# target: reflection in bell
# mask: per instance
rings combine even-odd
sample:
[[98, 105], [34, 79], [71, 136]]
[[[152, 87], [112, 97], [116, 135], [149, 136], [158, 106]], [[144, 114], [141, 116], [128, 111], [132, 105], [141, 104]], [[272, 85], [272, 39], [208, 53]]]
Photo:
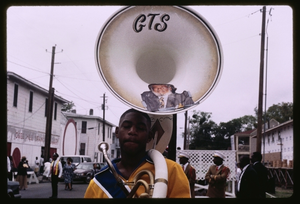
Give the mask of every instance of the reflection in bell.
[[161, 112], [166, 111], [174, 110], [182, 108], [189, 107], [194, 104], [194, 102], [190, 94], [186, 91], [180, 94], [181, 93], [175, 93], [176, 89], [173, 85], [169, 84], [151, 84], [147, 87], [151, 90], [150, 91], [146, 91], [141, 94], [142, 100], [142, 102], [144, 106], [147, 110], [152, 112], [161, 111]]

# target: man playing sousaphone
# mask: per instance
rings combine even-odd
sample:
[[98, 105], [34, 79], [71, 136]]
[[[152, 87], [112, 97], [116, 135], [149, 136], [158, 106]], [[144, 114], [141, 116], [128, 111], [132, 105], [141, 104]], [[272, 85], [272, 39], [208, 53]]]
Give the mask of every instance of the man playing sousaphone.
[[[84, 198], [126, 198], [128, 194], [132, 189], [133, 187], [129, 185], [132, 184], [136, 176], [140, 171], [147, 170], [155, 174], [156, 170], [160, 168], [160, 166], [154, 166], [152, 159], [147, 155], [146, 146], [151, 139], [150, 129], [151, 125], [150, 117], [145, 113], [140, 112], [134, 109], [128, 109], [120, 118], [119, 125], [116, 129], [116, 136], [119, 140], [121, 153], [121, 158], [113, 160], [112, 163], [114, 170], [113, 172], [109, 166], [104, 167], [91, 181], [87, 189]], [[167, 183], [166, 198], [190, 198], [190, 192], [189, 183], [180, 165], [173, 161], [162, 157], [164, 162], [166, 163], [168, 175], [166, 183]], [[135, 193], [138, 198], [145, 191], [143, 186], [141, 184]], [[145, 175], [140, 178], [149, 183], [150, 176]], [[161, 182], [164, 178], [159, 178], [157, 182]], [[121, 184], [117, 181], [121, 179]], [[115, 176], [114, 171], [118, 174]]]
[[208, 196], [212, 198], [225, 198], [225, 193], [226, 181], [228, 176], [230, 172], [229, 168], [223, 165], [223, 161], [225, 160], [225, 157], [221, 152], [217, 151], [213, 154], [213, 159], [214, 165], [211, 165], [208, 171], [205, 176], [205, 179], [208, 181], [209, 185], [207, 193], [207, 197]]

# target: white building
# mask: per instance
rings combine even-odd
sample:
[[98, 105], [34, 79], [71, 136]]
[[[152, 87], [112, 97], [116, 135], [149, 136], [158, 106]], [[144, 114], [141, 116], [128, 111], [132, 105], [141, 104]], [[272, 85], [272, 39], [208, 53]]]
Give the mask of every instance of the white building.
[[[291, 167], [292, 167], [293, 157], [293, 120], [290, 120], [280, 124], [276, 121], [274, 120], [275, 121], [270, 121], [269, 126], [266, 130], [264, 134], [262, 134], [262, 153], [265, 153], [265, 162], [273, 162], [273, 167], [275, 161], [280, 161]], [[254, 137], [256, 137], [256, 133], [255, 132]]]
[[[35, 157], [41, 158], [40, 157], [43, 152], [45, 141], [46, 115], [46, 106], [48, 99], [48, 90], [47, 90], [12, 72], [7, 72], [7, 155], [12, 155], [17, 166], [22, 156], [26, 156], [30, 166], [34, 165]], [[51, 156], [55, 152], [59, 153], [61, 147], [60, 143], [62, 131], [62, 116], [61, 111], [63, 104], [69, 102], [65, 99], [56, 95], [54, 97], [52, 129], [50, 151]]]
[[[103, 120], [101, 117], [93, 115], [93, 110], [91, 109], [89, 115], [77, 114], [73, 112], [62, 112], [68, 120], [72, 119], [75, 123], [77, 143], [74, 147], [75, 151], [69, 149], [70, 153], [66, 152], [63, 154], [75, 154], [71, 152], [73, 152], [77, 155], [87, 155], [91, 157], [93, 162], [103, 162], [103, 158], [102, 153], [98, 150], [98, 146], [103, 140], [109, 144], [108, 154], [111, 159], [119, 157], [120, 153], [119, 152], [119, 142], [115, 136], [114, 129], [115, 125], [105, 120], [105, 136], [103, 139]], [[64, 150], [68, 147], [63, 147]]]
[[[275, 166], [275, 162], [279, 161], [292, 168], [293, 158], [293, 120], [287, 121], [281, 124], [272, 118], [266, 125], [266, 129], [264, 134], [264, 126], [262, 129], [261, 153], [263, 154], [265, 163], [273, 163], [273, 166]], [[244, 131], [246, 132], [235, 133], [232, 138], [234, 148], [237, 152], [237, 161], [239, 161], [239, 158], [244, 155], [252, 156], [252, 153], [256, 151], [257, 131], [255, 128], [254, 130]]]

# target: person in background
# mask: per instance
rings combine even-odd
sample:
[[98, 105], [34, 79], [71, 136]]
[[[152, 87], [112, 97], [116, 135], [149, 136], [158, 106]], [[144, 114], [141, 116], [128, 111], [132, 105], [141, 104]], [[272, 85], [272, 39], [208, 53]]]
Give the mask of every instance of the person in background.
[[213, 159], [214, 165], [211, 166], [205, 176], [205, 178], [208, 182], [209, 184], [207, 194], [208, 197], [213, 198], [225, 198], [225, 194], [226, 182], [230, 172], [230, 169], [224, 165], [223, 164], [224, 159], [225, 161], [225, 157], [221, 152], [217, 151], [213, 154]]
[[252, 156], [251, 157], [252, 166], [257, 173], [259, 182], [260, 184], [258, 187], [258, 196], [261, 198], [266, 198], [267, 185], [268, 179], [268, 171], [266, 167], [261, 163], [262, 157], [261, 153], [259, 152], [253, 152]]
[[93, 177], [98, 173], [100, 172], [100, 165], [99, 167], [97, 163], [94, 163], [93, 166]]
[[58, 190], [58, 180], [62, 175], [62, 167], [61, 163], [58, 159], [59, 155], [56, 153], [54, 153], [52, 159], [53, 157], [53, 160], [50, 166], [51, 181], [52, 191], [52, 196], [49, 198], [57, 198]]
[[39, 163], [40, 165], [38, 157], [36, 157], [35, 162], [34, 172], [36, 173], [36, 176], [39, 171]]
[[44, 170], [44, 158], [42, 154], [40, 158], [39, 169], [40, 167], [39, 171], [41, 175], [43, 174]]
[[196, 173], [195, 168], [189, 163], [189, 159], [190, 157], [187, 153], [181, 152], [178, 157], [179, 159], [180, 164], [181, 164], [184, 171], [189, 181], [191, 194], [191, 198], [195, 198], [195, 190], [194, 190], [196, 179]]
[[22, 189], [26, 190], [27, 186], [27, 170], [29, 167], [28, 162], [25, 156], [22, 157], [17, 169], [18, 174], [17, 175], [17, 180], [19, 181], [20, 187], [19, 187], [21, 191]]
[[72, 158], [68, 157], [67, 159], [67, 163], [65, 164], [63, 168], [64, 178], [65, 186], [65, 190], [70, 189], [68, 190], [72, 190], [72, 184], [74, 173], [73, 173], [75, 169], [75, 165], [71, 163], [73, 162]]
[[13, 180], [12, 179], [11, 173], [12, 175], [11, 170], [11, 162], [9, 157], [7, 155], [7, 177], [9, 180]]
[[44, 177], [49, 178], [51, 176], [50, 171], [51, 162], [49, 158], [49, 161], [45, 162], [44, 165], [43, 176], [46, 176]]
[[239, 181], [238, 183], [237, 192], [236, 194], [237, 198], [258, 198], [259, 196], [258, 192], [259, 182], [258, 178], [257, 173], [252, 166], [251, 164], [250, 166], [250, 160], [249, 156], [243, 156], [240, 160], [240, 167], [242, 171], [240, 175]]

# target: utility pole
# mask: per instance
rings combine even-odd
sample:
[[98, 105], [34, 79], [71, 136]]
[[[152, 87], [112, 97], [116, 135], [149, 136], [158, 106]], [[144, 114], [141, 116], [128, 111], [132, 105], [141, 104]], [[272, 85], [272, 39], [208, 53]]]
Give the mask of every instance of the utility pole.
[[46, 121], [45, 138], [44, 155], [45, 161], [49, 161], [50, 155], [51, 138], [52, 124], [53, 108], [54, 98], [54, 94], [55, 90], [52, 86], [53, 82], [53, 76], [55, 60], [55, 53], [56, 45], [52, 47], [51, 67], [50, 74], [49, 87], [48, 98], [48, 102], [46, 105]]
[[[105, 109], [106, 97], [104, 92], [103, 96], [101, 96], [103, 99], [102, 109], [103, 111], [103, 139], [102, 139], [104, 143], [105, 141]], [[104, 153], [102, 156], [102, 160], [104, 163], [105, 160]]]
[[105, 107], [106, 99], [105, 92], [102, 97], [103, 99], [102, 109], [103, 111], [103, 143], [105, 140]]
[[177, 140], [176, 142], [177, 134], [177, 114], [173, 114], [173, 122], [172, 135], [169, 143], [168, 150], [168, 158], [171, 160], [176, 161], [176, 152]]
[[52, 50], [51, 67], [49, 85], [48, 104], [45, 105], [47, 105], [46, 120], [45, 140], [44, 156], [45, 160], [45, 161], [49, 161], [50, 155], [51, 136], [52, 124], [53, 103], [54, 99], [54, 88], [52, 88], [53, 78], [54, 63], [55, 53], [55, 45], [54, 47], [53, 45]]
[[183, 148], [184, 150], [187, 149], [187, 121], [188, 111], [186, 111], [184, 115], [185, 115], [185, 120], [184, 135], [184, 141]]
[[262, 115], [263, 97], [263, 88], [264, 68], [264, 64], [265, 54], [264, 56], [265, 50], [265, 37], [266, 11], [266, 6], [264, 6], [262, 10], [262, 21], [261, 40], [260, 66], [259, 85], [259, 90], [258, 109], [258, 118], [257, 137], [256, 150], [257, 152], [261, 152], [261, 147], [262, 139], [261, 134], [262, 136]]

